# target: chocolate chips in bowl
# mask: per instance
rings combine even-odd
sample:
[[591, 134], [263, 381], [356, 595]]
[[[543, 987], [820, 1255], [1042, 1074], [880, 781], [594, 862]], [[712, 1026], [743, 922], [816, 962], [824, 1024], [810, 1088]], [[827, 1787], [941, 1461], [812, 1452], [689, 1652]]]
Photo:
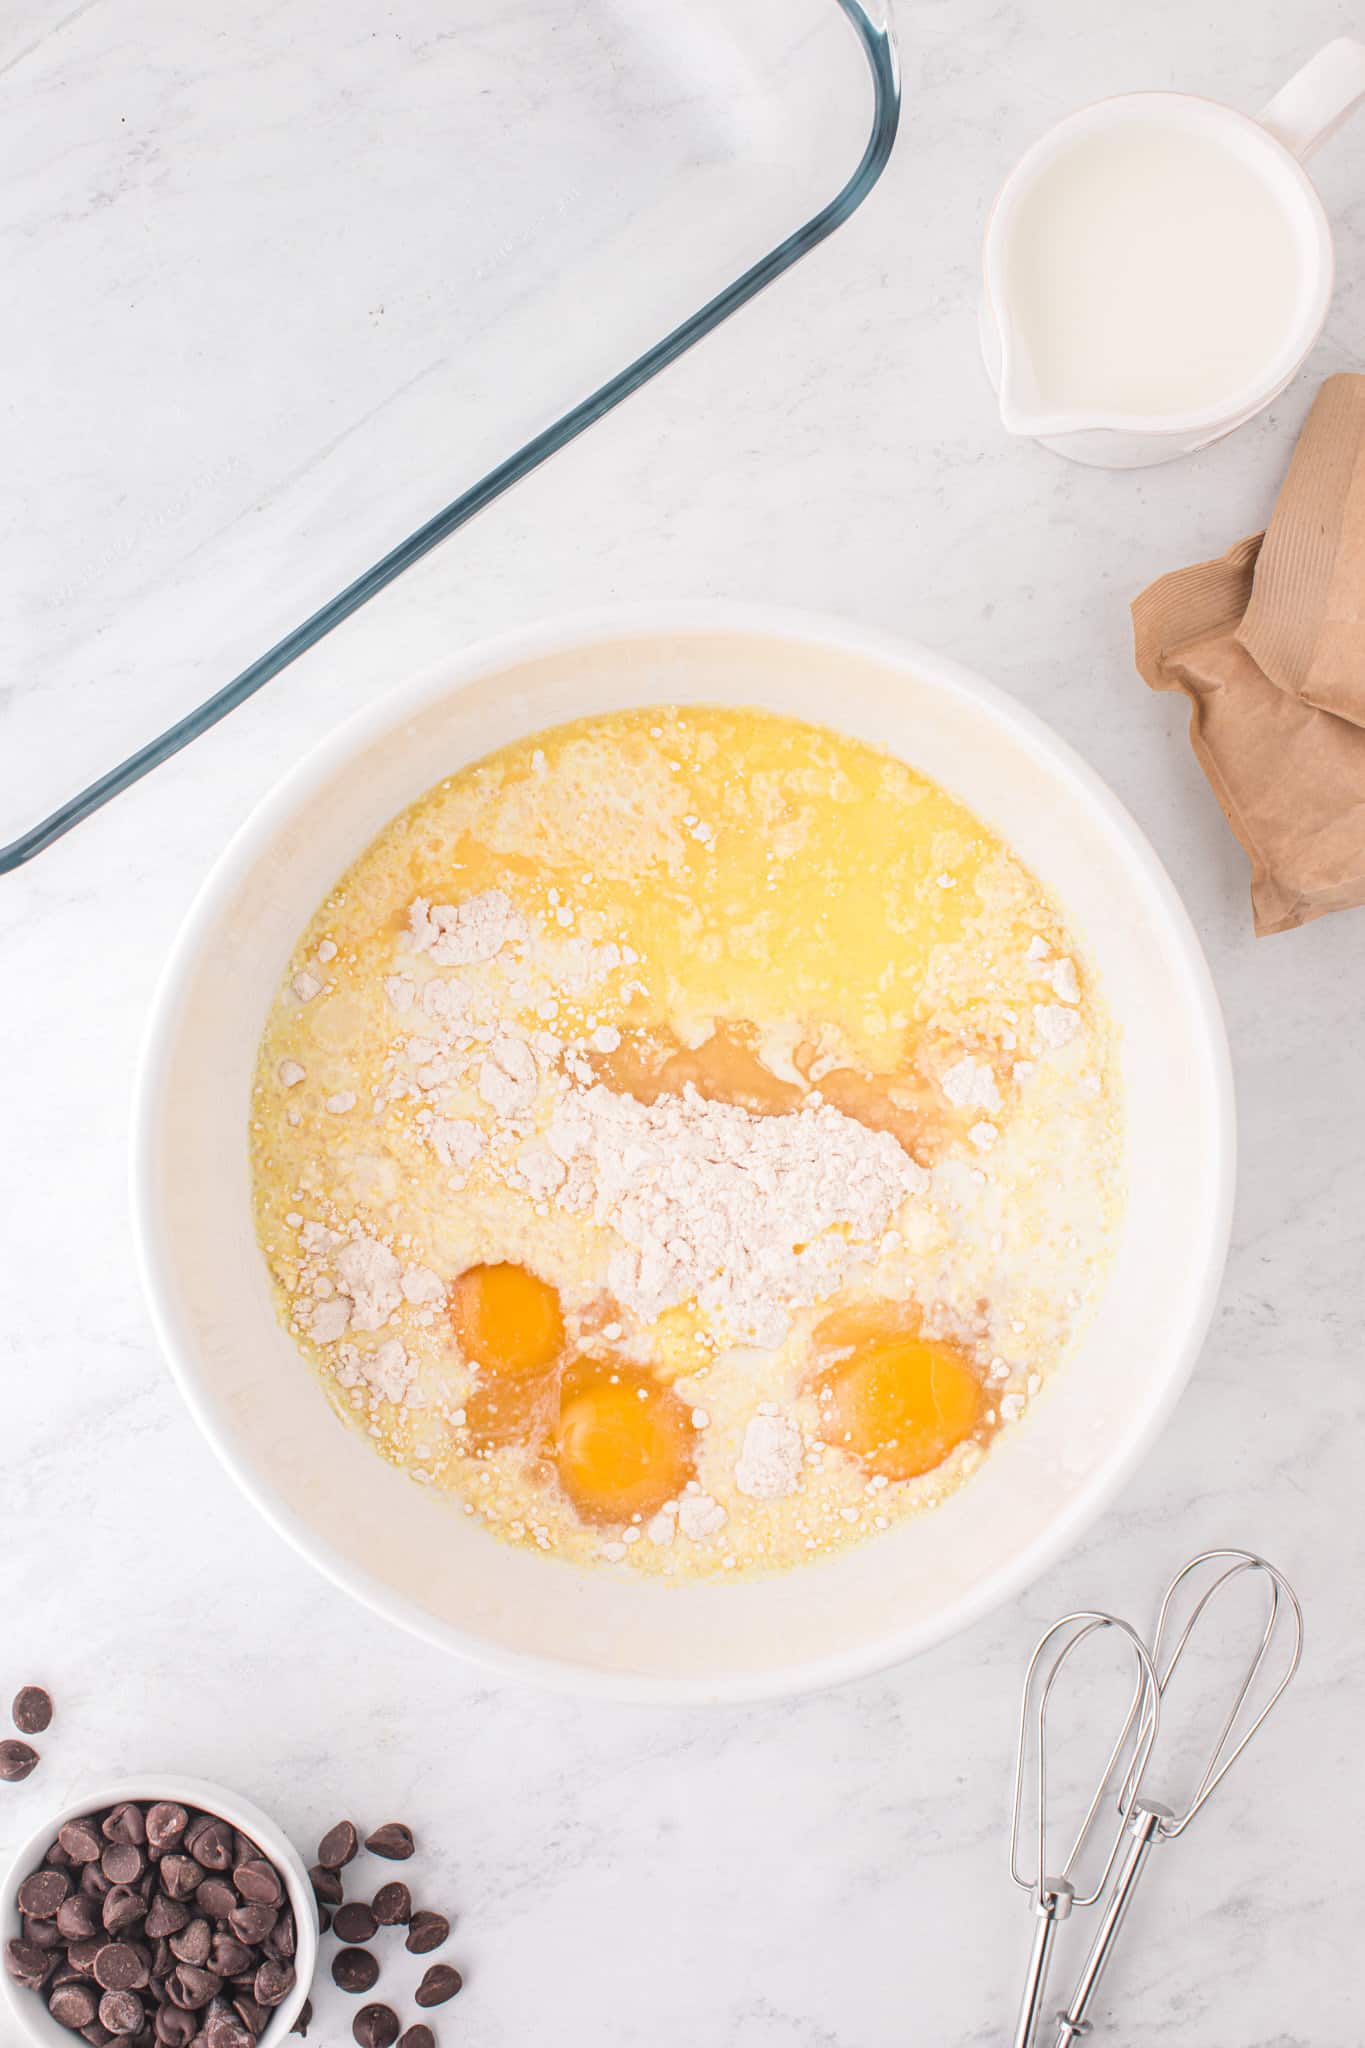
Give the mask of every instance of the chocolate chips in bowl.
[[317, 1960], [318, 1924], [313, 1892], [303, 1861], [279, 1828], [257, 1809], [225, 1789], [193, 1780], [147, 1779], [99, 1791], [47, 1820], [16, 1858], [0, 1898], [0, 1976], [14, 2016], [36, 2048], [82, 2040], [97, 2048], [281, 2048], [304, 2004]]

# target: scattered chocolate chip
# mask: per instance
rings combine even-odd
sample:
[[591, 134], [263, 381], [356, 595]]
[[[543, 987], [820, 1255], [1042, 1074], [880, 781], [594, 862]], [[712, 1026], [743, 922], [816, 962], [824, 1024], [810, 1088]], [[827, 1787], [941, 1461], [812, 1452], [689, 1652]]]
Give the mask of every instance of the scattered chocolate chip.
[[197, 2021], [192, 2014], [177, 2007], [168, 2005], [159, 2010], [153, 2023], [154, 2038], [166, 2048], [187, 2048], [199, 2030]]
[[386, 1860], [407, 1860], [414, 1852], [415, 1844], [411, 1829], [402, 1823], [391, 1822], [383, 1825], [366, 1838], [365, 1845], [370, 1852]]
[[407, 1949], [414, 1954], [425, 1954], [442, 1945], [449, 1938], [450, 1924], [446, 1917], [433, 1911], [420, 1910], [412, 1914], [405, 1943]]
[[283, 1896], [283, 1889], [277, 1872], [264, 1858], [254, 1857], [238, 1863], [232, 1872], [232, 1882], [242, 1898], [252, 1903], [279, 1904]]
[[185, 1838], [185, 1850], [208, 1870], [223, 1872], [232, 1869], [234, 1857], [234, 1830], [223, 1820], [209, 1816], [201, 1816], [187, 1827]]
[[65, 1871], [42, 1869], [24, 1879], [18, 1887], [17, 1902], [22, 1913], [40, 1919], [52, 1919], [72, 1890], [71, 1879]]
[[150, 1966], [144, 1955], [129, 1942], [111, 1942], [102, 1946], [95, 1958], [94, 1979], [104, 1990], [127, 1991], [139, 1990], [146, 1986], [150, 1977]]
[[434, 2032], [425, 2023], [419, 2022], [409, 2028], [401, 2035], [398, 2048], [436, 2048]]
[[308, 1872], [316, 1898], [320, 1903], [335, 1906], [340, 1904], [344, 1896], [342, 1881], [332, 1869], [317, 1863]]
[[172, 1899], [185, 1900], [193, 1896], [206, 1874], [204, 1869], [193, 1857], [177, 1852], [164, 1855], [159, 1866], [159, 1877], [162, 1888]]
[[350, 1863], [357, 1853], [358, 1847], [357, 1831], [352, 1821], [344, 1820], [336, 1824], [324, 1834], [318, 1848], [318, 1863], [324, 1868], [335, 1871]]
[[146, 1838], [151, 1848], [162, 1855], [181, 1841], [188, 1823], [188, 1814], [184, 1807], [174, 1802], [160, 1801], [149, 1806], [145, 1818]]
[[146, 1868], [146, 1860], [142, 1849], [135, 1842], [113, 1841], [103, 1851], [100, 1861], [100, 1868], [112, 1885], [134, 1886], [140, 1879]]
[[68, 1943], [88, 1939], [95, 1933], [98, 1924], [93, 1904], [85, 1895], [77, 1892], [63, 1901], [57, 1910], [56, 1923], [59, 1932]]
[[138, 1892], [127, 1886], [115, 1886], [106, 1894], [101, 1907], [101, 1919], [104, 1928], [109, 1935], [127, 1934], [133, 1929], [145, 1925], [146, 1907]]
[[332, 1912], [330, 1908], [320, 1904], [317, 1908], [320, 1932], [325, 1933], [332, 1926]]
[[180, 1931], [192, 1918], [190, 1905], [182, 1901], [169, 1898], [163, 1893], [158, 1893], [150, 1903], [144, 1928], [145, 1936], [155, 1940], [164, 1939]]
[[211, 1876], [204, 1879], [196, 1890], [195, 1903], [199, 1910], [218, 1920], [225, 1919], [236, 1910], [240, 1902], [232, 1886], [224, 1877]]
[[276, 1909], [258, 1905], [243, 1905], [234, 1909], [227, 1917], [228, 1928], [235, 1937], [250, 1946], [258, 1946], [267, 1939], [273, 1928], [277, 1917]]
[[297, 2019], [290, 2031], [305, 2037], [313, 2016], [313, 2011], [311, 2000], [306, 1999]]
[[352, 2021], [352, 2033], [360, 2048], [392, 2048], [399, 2034], [400, 2024], [397, 2016], [389, 2006], [381, 2003], [373, 2003], [362, 2007]]
[[0, 1740], [0, 1782], [18, 1783], [27, 1778], [39, 1762], [38, 1752], [28, 1743], [13, 1739]]
[[12, 1704], [12, 1717], [15, 1726], [23, 1736], [46, 1732], [53, 1718], [53, 1702], [46, 1689], [36, 1686], [24, 1686], [16, 1695]]
[[412, 1911], [411, 1895], [408, 1886], [400, 1881], [393, 1881], [382, 1886], [376, 1894], [372, 1903], [373, 1912], [379, 1924], [387, 1926], [405, 1925], [410, 1922]]
[[415, 2002], [425, 2008], [444, 2003], [455, 1996], [462, 1988], [463, 1980], [459, 1972], [448, 1964], [433, 1964], [427, 1969], [414, 1994]]
[[144, 2014], [141, 2000], [131, 1991], [115, 1989], [106, 1992], [100, 2001], [98, 2010], [100, 2023], [113, 2035], [124, 2036], [141, 2033], [144, 2023]]
[[251, 1992], [257, 2003], [272, 2008], [282, 2002], [293, 1988], [296, 1981], [296, 1974], [291, 1964], [267, 1959], [256, 1972]]
[[356, 1947], [344, 1947], [333, 1958], [331, 1969], [333, 1980], [341, 1990], [353, 1994], [360, 1994], [372, 1988], [380, 1974], [378, 1962], [368, 1950]]
[[170, 1938], [169, 1945], [170, 1952], [178, 1961], [201, 1966], [208, 1962], [213, 1939], [212, 1931], [208, 1919], [199, 1917], [190, 1920], [180, 1932]]
[[53, 1990], [48, 1999], [48, 2011], [58, 2023], [74, 2031], [78, 2031], [95, 2021], [100, 1999], [96, 1991], [86, 1983], [78, 1981], [63, 1985]]
[[379, 1923], [377, 1915], [370, 1907], [360, 1902], [346, 1903], [338, 1908], [334, 1916], [333, 1923], [338, 1938], [347, 1944], [368, 1942], [375, 1936]]

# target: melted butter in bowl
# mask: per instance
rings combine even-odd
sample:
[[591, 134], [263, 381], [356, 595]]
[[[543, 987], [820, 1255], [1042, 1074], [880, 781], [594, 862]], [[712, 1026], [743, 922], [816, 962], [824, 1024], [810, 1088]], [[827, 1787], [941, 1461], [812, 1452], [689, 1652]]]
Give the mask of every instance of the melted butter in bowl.
[[1120, 1213], [1122, 1143], [1114, 1033], [1076, 939], [1029, 870], [959, 802], [888, 754], [817, 726], [758, 712], [700, 707], [606, 714], [513, 745], [441, 783], [387, 826], [331, 892], [302, 936], [269, 1017], [254, 1082], [251, 1138], [258, 1233], [285, 1321], [342, 1413], [386, 1456], [507, 1540], [584, 1563], [688, 1578], [789, 1566], [861, 1540], [959, 1486], [1077, 1341], [1101, 1292]]

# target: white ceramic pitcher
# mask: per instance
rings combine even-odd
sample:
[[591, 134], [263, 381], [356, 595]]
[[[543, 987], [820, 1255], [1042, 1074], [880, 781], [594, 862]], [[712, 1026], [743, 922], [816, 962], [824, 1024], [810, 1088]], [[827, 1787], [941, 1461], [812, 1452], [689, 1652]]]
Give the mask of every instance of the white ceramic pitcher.
[[[1066, 118], [1034, 144], [1010, 173], [995, 202], [985, 236], [981, 330], [983, 350], [1006, 428], [1080, 462], [1105, 467], [1138, 467], [1162, 462], [1206, 445], [1246, 422], [1273, 400], [1295, 376], [1322, 330], [1333, 288], [1334, 258], [1331, 230], [1320, 198], [1301, 162], [1334, 131], [1365, 95], [1365, 43], [1341, 37], [1321, 49], [1254, 118], [1196, 95], [1160, 92], [1129, 94], [1100, 101]], [[1009, 291], [1009, 253], [1022, 202], [1046, 168], [1086, 135], [1153, 118], [1226, 144], [1263, 179], [1291, 227], [1301, 257], [1301, 288], [1288, 335], [1255, 382], [1210, 412], [1150, 414], [1043, 404], [1021, 342]]]

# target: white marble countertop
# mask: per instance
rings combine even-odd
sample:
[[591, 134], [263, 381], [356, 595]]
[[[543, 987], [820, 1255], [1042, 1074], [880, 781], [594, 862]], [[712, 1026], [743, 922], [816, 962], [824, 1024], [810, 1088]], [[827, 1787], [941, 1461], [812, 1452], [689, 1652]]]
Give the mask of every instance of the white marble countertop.
[[[884, 185], [830, 244], [699, 350], [410, 575], [211, 737], [0, 888], [2, 1525], [6, 1589], [0, 1693], [41, 1678], [60, 1702], [43, 1771], [0, 1795], [0, 1850], [71, 1785], [149, 1763], [201, 1771], [271, 1807], [305, 1847], [336, 1816], [409, 1819], [424, 1838], [423, 1895], [457, 1914], [468, 1990], [439, 2022], [442, 2041], [505, 2048], [537, 2038], [628, 2048], [779, 2042], [829, 2048], [1000, 2041], [1011, 2017], [1030, 1924], [1003, 1866], [1016, 1687], [1039, 1626], [1077, 1603], [1144, 1609], [1171, 1568], [1210, 1541], [1264, 1548], [1301, 1589], [1310, 1639], [1301, 1681], [1217, 1803], [1149, 1884], [1102, 2003], [1103, 2040], [1180, 2041], [1183, 2048], [1336, 2048], [1357, 2040], [1365, 1538], [1355, 1454], [1361, 1440], [1363, 918], [1356, 912], [1259, 944], [1251, 936], [1245, 865], [1184, 742], [1182, 705], [1148, 694], [1132, 670], [1126, 602], [1155, 572], [1213, 553], [1263, 522], [1318, 377], [1358, 363], [1365, 278], [1364, 124], [1344, 132], [1314, 167], [1338, 225], [1338, 296], [1310, 371], [1253, 427], [1196, 459], [1134, 476], [1083, 471], [1001, 435], [975, 349], [973, 266], [988, 195], [1022, 146], [1066, 109], [1111, 90], [1179, 84], [1253, 107], [1319, 43], [1358, 24], [1342, 0], [1151, 0], [1002, 8], [990, 0], [923, 0], [898, 10], [908, 105]], [[1218, 1315], [1195, 1380], [1152, 1456], [1083, 1545], [1017, 1603], [915, 1664], [827, 1695], [744, 1711], [640, 1712], [495, 1685], [352, 1606], [258, 1522], [193, 1427], [157, 1354], [133, 1269], [124, 1175], [130, 1077], [151, 987], [179, 919], [229, 830], [289, 761], [386, 681], [492, 629], [613, 599], [699, 595], [813, 605], [930, 642], [989, 674], [1049, 719], [1110, 781], [1164, 856], [1204, 938], [1227, 1012], [1239, 1085], [1241, 1164], [1234, 1242]], [[238, 38], [260, 66], [260, 103], [221, 104], [159, 0], [25, 0], [0, 25], [0, 91], [18, 117], [23, 162], [0, 196], [0, 220], [28, 260], [39, 324], [93, 277], [87, 329], [12, 336], [28, 367], [49, 364], [40, 404], [7, 379], [8, 563], [23, 587], [5, 606], [0, 758], [10, 828], [62, 789], [62, 759], [89, 738], [93, 768], [172, 701], [183, 709], [376, 550], [400, 525], [365, 486], [386, 428], [299, 405], [302, 449], [280, 428], [279, 478], [156, 395], [159, 369], [128, 357], [140, 244], [176, 204], [176, 144], [187, 94], [228, 132], [257, 121], [280, 212], [311, 177], [306, 111], [355, 92], [374, 9], [216, 10], [225, 65]], [[521, 10], [489, 58], [498, 10], [454, 0], [440, 33], [497, 64], [549, 68], [570, 2]], [[604, 86], [602, 146], [622, 180], [646, 176], [648, 121], [614, 121]], [[349, 2007], [327, 1985], [314, 2040], [348, 2041]], [[383, 237], [362, 208], [336, 261]], [[438, 473], [453, 489], [475, 469], [445, 448]], [[542, 102], [524, 95], [529, 166]], [[434, 233], [440, 190], [410, 200]], [[278, 284], [300, 258], [281, 235]], [[227, 199], [221, 264], [236, 260]], [[536, 422], [532, 391], [506, 417]], [[449, 367], [437, 319], [427, 353]]]

